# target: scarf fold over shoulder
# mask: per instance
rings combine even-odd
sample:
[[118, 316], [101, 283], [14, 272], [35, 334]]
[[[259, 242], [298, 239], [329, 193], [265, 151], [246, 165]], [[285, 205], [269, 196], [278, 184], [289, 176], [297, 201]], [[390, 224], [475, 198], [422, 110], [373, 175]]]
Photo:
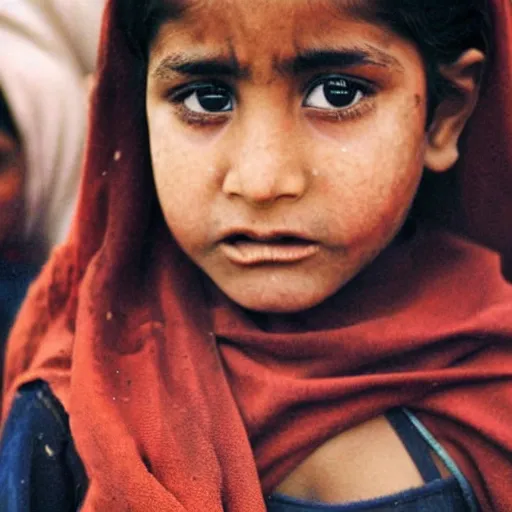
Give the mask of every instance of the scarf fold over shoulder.
[[512, 288], [502, 275], [498, 249], [507, 259], [512, 253], [512, 104], [510, 97], [512, 29], [510, 0], [493, 1], [496, 47], [483, 95], [465, 139], [463, 159], [457, 169], [461, 210], [454, 213], [461, 231], [488, 246], [479, 246], [434, 223], [420, 223], [416, 236], [391, 248], [333, 299], [305, 316], [300, 327], [285, 324], [266, 332], [226, 299], [208, 296], [201, 276], [178, 248], [161, 220], [152, 184], [144, 110], [142, 66], [132, 52], [115, 11], [122, 0], [110, 0], [104, 22], [99, 78], [92, 105], [91, 126], [79, 207], [68, 242], [54, 254], [30, 292], [10, 338], [4, 383], [3, 418], [7, 415], [17, 387], [34, 379], [45, 379], [70, 415], [72, 433], [91, 482], [83, 511], [265, 511], [264, 497], [309, 453], [331, 437], [394, 406], [406, 405], [416, 412], [455, 459], [471, 483], [485, 512], [511, 512], [512, 500]]

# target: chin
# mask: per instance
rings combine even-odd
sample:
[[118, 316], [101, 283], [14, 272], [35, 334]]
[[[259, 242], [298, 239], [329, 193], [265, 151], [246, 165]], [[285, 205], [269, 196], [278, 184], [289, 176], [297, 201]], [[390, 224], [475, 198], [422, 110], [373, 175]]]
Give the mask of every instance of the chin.
[[333, 269], [326, 265], [317, 265], [310, 268], [295, 267], [258, 268], [230, 274], [224, 273], [210, 273], [210, 278], [217, 287], [231, 300], [244, 309], [265, 314], [290, 314], [305, 311], [318, 306], [335, 294], [349, 281], [353, 274], [352, 269], [341, 268]]
[[274, 291], [266, 289], [258, 293], [254, 291], [248, 292], [246, 288], [245, 290], [224, 290], [224, 293], [233, 301], [245, 309], [259, 313], [270, 314], [289, 314], [296, 313], [310, 309], [320, 304], [329, 297], [332, 293], [321, 293], [301, 292], [293, 290], [286, 291], [282, 290]]

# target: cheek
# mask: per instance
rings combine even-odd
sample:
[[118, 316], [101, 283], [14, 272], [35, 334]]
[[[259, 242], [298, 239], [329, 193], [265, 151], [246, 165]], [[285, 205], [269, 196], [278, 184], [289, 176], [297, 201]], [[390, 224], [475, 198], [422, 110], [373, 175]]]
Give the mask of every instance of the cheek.
[[151, 153], [155, 185], [157, 194], [167, 225], [180, 245], [186, 250], [202, 240], [206, 232], [206, 219], [210, 218], [209, 212], [211, 207], [213, 188], [211, 166], [202, 151], [193, 150], [170, 130], [164, 133], [173, 133], [173, 136], [151, 136]]
[[422, 121], [420, 116], [412, 121], [402, 116], [395, 116], [391, 118], [383, 118], [369, 126], [362, 123], [352, 129], [346, 125], [342, 128], [332, 127], [323, 127], [320, 134], [317, 133], [315, 147], [311, 149], [310, 154], [314, 155], [315, 163], [313, 164], [320, 193], [324, 197], [329, 197], [339, 232], [343, 234], [343, 242], [349, 246], [360, 246], [363, 241], [391, 237], [399, 227], [415, 195], [423, 171], [423, 157], [425, 145]]

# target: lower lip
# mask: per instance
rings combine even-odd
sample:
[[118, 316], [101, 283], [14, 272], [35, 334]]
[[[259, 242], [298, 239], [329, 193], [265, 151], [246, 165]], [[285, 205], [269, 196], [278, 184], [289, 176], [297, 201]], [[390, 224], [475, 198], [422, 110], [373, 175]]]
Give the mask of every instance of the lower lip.
[[246, 266], [250, 266], [275, 263], [277, 264], [296, 263], [308, 259], [318, 252], [319, 248], [317, 244], [309, 243], [286, 244], [258, 242], [239, 242], [235, 244], [222, 243], [220, 247], [227, 259], [236, 264]]

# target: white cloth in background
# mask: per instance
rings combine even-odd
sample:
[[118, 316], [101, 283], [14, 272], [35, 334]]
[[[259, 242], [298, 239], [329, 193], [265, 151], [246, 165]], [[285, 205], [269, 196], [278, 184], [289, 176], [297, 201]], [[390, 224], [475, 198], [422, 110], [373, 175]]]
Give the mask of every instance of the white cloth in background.
[[86, 76], [94, 71], [102, 12], [106, 0], [0, 0], [0, 89], [5, 98], [20, 136], [27, 162], [25, 240], [42, 249], [38, 259], [44, 259], [52, 246], [62, 241], [67, 234], [76, 200], [85, 133], [87, 110], [87, 95]]

